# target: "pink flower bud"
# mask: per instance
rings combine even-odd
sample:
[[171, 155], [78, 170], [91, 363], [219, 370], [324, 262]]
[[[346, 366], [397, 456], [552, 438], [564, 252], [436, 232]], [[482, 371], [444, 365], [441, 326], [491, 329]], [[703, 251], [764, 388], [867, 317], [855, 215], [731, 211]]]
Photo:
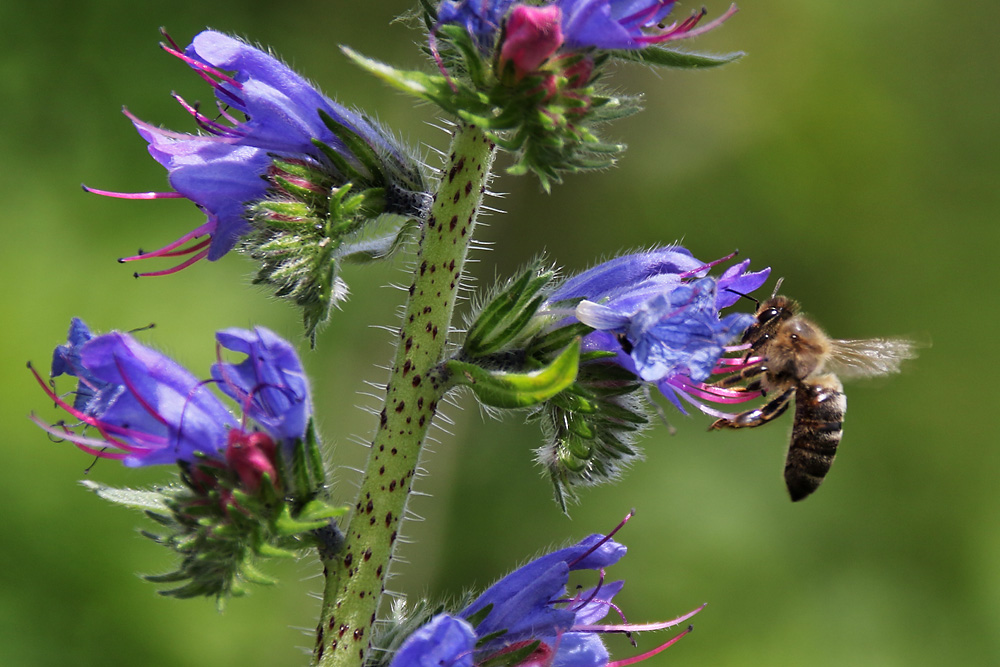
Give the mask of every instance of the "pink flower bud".
[[499, 62], [502, 73], [508, 62], [513, 63], [517, 78], [534, 71], [554, 54], [563, 43], [563, 36], [560, 24], [562, 10], [556, 5], [541, 7], [518, 5], [511, 11], [506, 27], [505, 37], [501, 49]]
[[239, 476], [244, 488], [252, 493], [257, 492], [264, 474], [268, 475], [272, 483], [277, 486], [279, 482], [274, 462], [276, 454], [276, 446], [274, 442], [266, 433], [260, 432], [244, 433], [238, 429], [234, 428], [229, 433], [225, 455], [227, 463]]

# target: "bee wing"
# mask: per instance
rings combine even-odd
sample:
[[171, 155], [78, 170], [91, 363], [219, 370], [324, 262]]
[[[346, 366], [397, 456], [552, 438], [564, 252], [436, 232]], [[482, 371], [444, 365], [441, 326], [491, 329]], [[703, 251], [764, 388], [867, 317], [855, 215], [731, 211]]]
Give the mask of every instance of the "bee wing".
[[918, 344], [910, 340], [899, 338], [876, 338], [872, 339], [848, 340], [833, 340], [830, 358], [825, 369], [845, 378], [856, 378], [877, 376], [899, 372], [902, 361], [916, 357]]

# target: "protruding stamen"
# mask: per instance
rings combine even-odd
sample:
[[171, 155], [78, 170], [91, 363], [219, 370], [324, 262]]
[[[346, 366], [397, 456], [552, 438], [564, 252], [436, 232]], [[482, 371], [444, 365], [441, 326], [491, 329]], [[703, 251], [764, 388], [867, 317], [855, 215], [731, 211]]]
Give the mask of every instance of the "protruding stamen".
[[130, 445], [113, 437], [112, 433], [133, 439], [148, 440], [152, 445], [165, 440], [160, 436], [138, 432], [128, 428], [107, 423], [95, 417], [88, 415], [69, 404], [53, 391], [42, 379], [33, 366], [29, 362], [28, 367], [45, 393], [55, 404], [80, 421], [97, 429], [106, 440], [105, 445], [110, 445], [127, 451], [140, 450], [141, 446]]
[[206, 64], [187, 55], [177, 48], [173, 48], [162, 42], [160, 45], [163, 50], [180, 59], [193, 68], [219, 78], [238, 89], [242, 89], [242, 84], [232, 77], [211, 66]]
[[82, 189], [86, 192], [103, 196], [125, 199], [148, 200], [157, 199], [180, 198], [185, 196], [177, 192], [147, 192], [129, 193], [103, 190], [94, 188], [81, 184]]
[[[103, 458], [110, 458], [120, 460], [130, 455], [147, 453], [152, 450], [148, 448], [131, 446], [116, 440], [107, 440], [87, 437], [73, 432], [63, 424], [61, 429], [54, 425], [49, 424], [32, 413], [28, 418], [46, 432], [59, 439], [68, 441], [87, 453]], [[125, 452], [110, 452], [106, 451], [109, 446], [113, 446], [125, 450]]]
[[244, 136], [245, 133], [212, 120], [199, 111], [197, 105], [191, 105], [178, 94], [174, 92], [170, 94], [185, 110], [195, 118], [197, 124], [203, 129], [213, 134], [237, 137]]
[[723, 15], [712, 21], [697, 28], [694, 27], [705, 14], [705, 10], [694, 14], [679, 25], [667, 28], [666, 32], [658, 35], [645, 36], [637, 39], [640, 43], [653, 44], [679, 39], [691, 38], [705, 33], [717, 27], [727, 20], [739, 10], [734, 3]]
[[635, 514], [635, 510], [633, 508], [615, 528], [589, 549], [583, 554], [573, 561], [569, 563], [570, 567], [583, 560], [611, 539]]
[[178, 272], [207, 257], [209, 251], [206, 249], [193, 256], [187, 260], [175, 266], [168, 269], [153, 272], [135, 273], [133, 277], [152, 277], [168, 275]]
[[679, 279], [684, 279], [696, 275], [701, 272], [706, 271], [719, 264], [729, 260], [738, 255], [739, 250], [734, 250], [733, 252], [726, 256], [703, 265], [695, 269], [682, 273], [678, 274]]
[[707, 603], [705, 603], [693, 610], [676, 618], [669, 620], [649, 623], [602, 625], [604, 624], [572, 626], [571, 631], [574, 632], [629, 633], [634, 632], [653, 631], [671, 628], [681, 624], [689, 619], [704, 609]]
[[661, 1], [652, 5], [647, 8], [616, 21], [624, 27], [629, 27], [633, 25], [644, 26], [648, 24], [662, 8], [666, 4], [670, 4], [670, 1]]
[[620, 660], [608, 662], [606, 667], [626, 667], [651, 657], [663, 651], [671, 646], [693, 630], [693, 626], [687, 626], [689, 627], [667, 642], [643, 654]]
[[185, 234], [176, 240], [157, 250], [149, 252], [143, 252], [137, 255], [129, 257], [119, 258], [119, 263], [123, 263], [143, 259], [184, 255], [200, 250], [209, 239], [182, 250], [175, 250], [190, 240], [204, 236], [210, 235], [214, 230], [214, 222], [208, 222]]

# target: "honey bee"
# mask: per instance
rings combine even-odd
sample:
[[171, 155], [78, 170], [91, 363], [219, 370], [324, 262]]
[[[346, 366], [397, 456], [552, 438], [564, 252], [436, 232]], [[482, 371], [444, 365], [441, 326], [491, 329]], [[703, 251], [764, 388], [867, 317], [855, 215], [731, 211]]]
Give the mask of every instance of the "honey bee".
[[776, 294], [758, 307], [755, 323], [747, 329], [740, 343], [751, 345], [744, 360], [758, 359], [734, 374], [716, 382], [713, 386], [732, 387], [741, 392], [760, 392], [771, 399], [762, 406], [713, 423], [708, 430], [754, 427], [767, 423], [785, 413], [794, 394], [795, 404], [794, 422], [784, 472], [786, 485], [793, 501], [803, 500], [817, 489], [830, 469], [842, 436], [842, 426], [847, 404], [839, 376], [846, 378], [871, 377], [899, 372], [901, 362], [916, 356], [916, 346], [912, 341], [899, 338], [878, 338], [858, 340], [832, 339], [813, 322], [800, 314], [798, 303], [784, 296], [777, 295]]

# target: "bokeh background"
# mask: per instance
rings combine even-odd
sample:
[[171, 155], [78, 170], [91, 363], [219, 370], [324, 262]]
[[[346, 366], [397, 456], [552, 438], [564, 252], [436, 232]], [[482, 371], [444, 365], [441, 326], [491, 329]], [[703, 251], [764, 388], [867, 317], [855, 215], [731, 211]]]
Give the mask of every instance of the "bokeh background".
[[[619, 602], [633, 622], [668, 618], [708, 601], [693, 633], [650, 665], [1000, 665], [1000, 512], [995, 384], [1000, 196], [1000, 80], [996, 45], [997, 3], [975, 0], [957, 8], [923, 0], [750, 2], [724, 28], [697, 41], [704, 51], [746, 50], [744, 61], [715, 72], [675, 72], [622, 66], [613, 82], [627, 92], [646, 91], [647, 111], [610, 129], [632, 147], [615, 171], [571, 177], [547, 197], [531, 179], [499, 178], [494, 189], [508, 193], [480, 236], [497, 244], [471, 267], [483, 285], [542, 250], [574, 271], [619, 250], [681, 240], [704, 260], [739, 251], [786, 279], [784, 288], [836, 337], [909, 334], [934, 343], [900, 377], [849, 385], [850, 409], [840, 457], [821, 491], [801, 505], [789, 503], [780, 476], [791, 420], [740, 433], [706, 433], [707, 417], [675, 418], [676, 436], [656, 428], [644, 442], [646, 458], [618, 485], [584, 491], [569, 520], [559, 512], [531, 456], [539, 435], [515, 417], [489, 422], [468, 402], [437, 435], [412, 509], [427, 520], [408, 524], [392, 589], [408, 595], [448, 594], [489, 582], [542, 549], [613, 527], [631, 507], [638, 514], [620, 536], [631, 552], [609, 575], [629, 580]], [[99, 330], [157, 324], [144, 338], [206, 376], [216, 328], [259, 323], [301, 341], [297, 312], [249, 286], [250, 264], [235, 255], [167, 278], [137, 280], [115, 258], [172, 240], [202, 219], [185, 201], [130, 202], [85, 195], [78, 183], [130, 192], [164, 188], [164, 175], [119, 110], [123, 103], [142, 118], [180, 130], [193, 127], [167, 93], [209, 98], [198, 77], [156, 47], [162, 24], [182, 43], [207, 25], [268, 45], [337, 98], [372, 112], [415, 144], [446, 147], [448, 137], [428, 124], [437, 116], [358, 72], [336, 49], [341, 42], [387, 62], [416, 65], [415, 33], [392, 20], [411, 0], [299, 2], [11, 2], [0, 3], [0, 165], [1, 407], [5, 432], [0, 490], [0, 661], [6, 665], [306, 665], [320, 582], [315, 559], [270, 565], [282, 585], [258, 589], [219, 615], [212, 602], [163, 599], [135, 575], [168, 569], [169, 555], [137, 534], [141, 517], [104, 503], [78, 485], [91, 459], [66, 444], [54, 444], [26, 419], [30, 411], [57, 418], [24, 366], [27, 359], [44, 368], [75, 314]], [[384, 380], [391, 337], [371, 325], [393, 325], [402, 294], [386, 284], [407, 282], [401, 264], [346, 271], [353, 294], [304, 361], [312, 374], [320, 428], [337, 463], [338, 494], [350, 498], [373, 419], [356, 405], [375, 406], [363, 382]], [[88, 476], [110, 484], [141, 485], [161, 481], [167, 470], [130, 470], [102, 461]], [[649, 649], [664, 637], [643, 635], [640, 648]], [[727, 3], [709, 0], [711, 16]]]

